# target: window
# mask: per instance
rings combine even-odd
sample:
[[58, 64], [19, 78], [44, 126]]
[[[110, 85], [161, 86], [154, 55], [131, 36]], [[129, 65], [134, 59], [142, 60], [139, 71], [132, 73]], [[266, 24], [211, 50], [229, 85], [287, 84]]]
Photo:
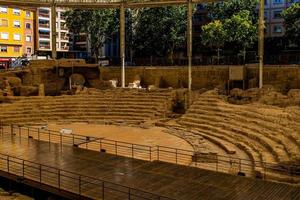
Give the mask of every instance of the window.
[[266, 11], [264, 13], [264, 19], [267, 20], [268, 20], [269, 17], [268, 16], [269, 13]]
[[26, 37], [26, 42], [31, 42], [31, 37], [32, 36], [28, 35]]
[[282, 33], [283, 31], [283, 30], [282, 26], [278, 25], [275, 25], [273, 28], [273, 33]]
[[8, 20], [6, 19], [1, 19], [0, 22], [0, 26], [4, 27], [8, 27]]
[[20, 21], [16, 20], [13, 22], [13, 26], [16, 28], [20, 28], [21, 26]]
[[273, 4], [282, 4], [283, 2], [283, 0], [273, 0]]
[[282, 10], [275, 10], [277, 11], [273, 11], [273, 18], [276, 19], [280, 19], [281, 17]]
[[26, 17], [30, 17], [31, 16], [31, 12], [30, 11], [26, 11]]
[[7, 13], [7, 7], [0, 7], [0, 12], [3, 13]]
[[7, 52], [7, 46], [0, 46], [1, 52]]
[[8, 33], [1, 33], [1, 39], [9, 40], [8, 39], [9, 37]]
[[30, 47], [26, 47], [28, 48], [26, 50], [27, 54], [31, 54], [32, 50]]
[[13, 36], [14, 40], [19, 41], [21, 40], [21, 35], [19, 34], [14, 34], [14, 38]]
[[18, 46], [14, 46], [14, 52], [20, 52], [20, 47]]
[[13, 10], [13, 14], [16, 15], [20, 15], [21, 12], [20, 9], [14, 8]]
[[31, 29], [31, 24], [30, 23], [26, 23], [26, 29]]

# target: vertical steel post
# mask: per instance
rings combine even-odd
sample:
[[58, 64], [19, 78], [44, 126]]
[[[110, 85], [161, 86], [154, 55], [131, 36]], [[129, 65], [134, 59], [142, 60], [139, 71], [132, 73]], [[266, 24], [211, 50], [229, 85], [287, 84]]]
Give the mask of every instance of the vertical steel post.
[[122, 88], [125, 88], [125, 11], [124, 4], [122, 1], [120, 8], [120, 52], [121, 70], [121, 84]]
[[188, 0], [188, 6], [187, 4], [188, 9], [187, 16], [187, 48], [188, 66], [188, 89], [191, 90], [192, 88], [192, 42], [192, 19], [193, 11], [192, 4], [192, 0]]
[[259, 45], [258, 53], [259, 51], [259, 88], [262, 88], [263, 86], [263, 75], [264, 57], [264, 27], [265, 29], [264, 20], [264, 9], [265, 5], [264, 4], [264, 0], [260, 0], [259, 15], [259, 34], [258, 38], [259, 42], [258, 47]]
[[53, 0], [53, 4], [51, 6], [51, 33], [52, 39], [51, 37], [52, 53], [52, 59], [56, 59], [57, 57], [56, 40], [56, 9], [54, 1]]

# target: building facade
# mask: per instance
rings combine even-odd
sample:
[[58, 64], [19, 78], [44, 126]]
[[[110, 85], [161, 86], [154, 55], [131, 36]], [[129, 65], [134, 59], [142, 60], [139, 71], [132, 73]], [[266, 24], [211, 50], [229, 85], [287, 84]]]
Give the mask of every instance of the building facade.
[[0, 45], [1, 49], [0, 54], [0, 58], [15, 58], [25, 56], [31, 56], [34, 51], [34, 13], [28, 10], [22, 10], [18, 8], [12, 8], [1, 6], [0, 9]]
[[[51, 30], [51, 12], [50, 8], [38, 8], [37, 11], [36, 27], [37, 27], [36, 31], [37, 31], [36, 43], [36, 47], [38, 52], [50, 52], [52, 49], [52, 45], [51, 41], [52, 37]], [[60, 8], [57, 8], [56, 17], [56, 47], [58, 52], [68, 52], [70, 49], [70, 34], [66, 26], [66, 22], [64, 18], [63, 13], [65, 10]]]
[[279, 37], [283, 36], [285, 32], [284, 21], [284, 20], [281, 15], [282, 12], [294, 3], [299, 3], [299, 0], [264, 0], [265, 2], [265, 13], [266, 33], [266, 37]]

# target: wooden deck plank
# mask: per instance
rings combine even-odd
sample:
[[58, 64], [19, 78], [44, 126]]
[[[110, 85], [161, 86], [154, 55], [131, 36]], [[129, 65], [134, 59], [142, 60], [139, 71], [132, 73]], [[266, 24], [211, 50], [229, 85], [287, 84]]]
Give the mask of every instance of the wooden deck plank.
[[[160, 162], [150, 162], [123, 157], [92, 151], [70, 146], [61, 146], [56, 144], [22, 138], [0, 137], [0, 153], [46, 165], [41, 167], [49, 172], [43, 172], [43, 183], [58, 187], [57, 169], [51, 168], [54, 167], [87, 176], [147, 191], [149, 191], [181, 200], [206, 199], [216, 199], [220, 200], [229, 199], [283, 199], [296, 200], [300, 195], [300, 188], [285, 184], [270, 182], [243, 177], [233, 176], [226, 174], [195, 168]], [[60, 183], [60, 187], [68, 191], [77, 193], [80, 189], [83, 195], [96, 199], [102, 199], [102, 194], [101, 181], [94, 181], [89, 178], [80, 180], [84, 183], [81, 188], [78, 188], [78, 175], [64, 173]], [[128, 189], [119, 185], [115, 190], [107, 188], [105, 193], [109, 195], [109, 199], [127, 199], [126, 193]], [[35, 164], [27, 163], [28, 167], [25, 167], [25, 175], [34, 179], [39, 179], [40, 168], [32, 169]], [[22, 176], [22, 171], [19, 159], [11, 159], [13, 164], [10, 172]], [[5, 156], [0, 155], [0, 170], [6, 170], [5, 161]], [[150, 193], [145, 196], [146, 198], [153, 199]], [[131, 193], [136, 192], [136, 195], [140, 195], [138, 191], [131, 190]], [[136, 197], [135, 199], [141, 199], [141, 197]]]

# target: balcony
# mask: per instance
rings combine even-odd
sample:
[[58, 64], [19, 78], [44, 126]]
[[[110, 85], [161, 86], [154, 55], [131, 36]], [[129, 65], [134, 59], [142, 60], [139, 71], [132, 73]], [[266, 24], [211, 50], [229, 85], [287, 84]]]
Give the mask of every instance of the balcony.
[[48, 13], [39, 13], [39, 15], [37, 16], [45, 18], [50, 18], [50, 14]]
[[50, 39], [50, 35], [44, 34], [39, 34], [39, 38], [46, 39]]
[[49, 45], [41, 44], [39, 45], [39, 49], [45, 50], [49, 50], [50, 49], [50, 45], [48, 44]]
[[50, 24], [39, 24], [39, 28], [48, 28], [49, 29], [50, 28]]
[[60, 48], [62, 49], [61, 50], [67, 51], [71, 48], [68, 46], [64, 46]]

